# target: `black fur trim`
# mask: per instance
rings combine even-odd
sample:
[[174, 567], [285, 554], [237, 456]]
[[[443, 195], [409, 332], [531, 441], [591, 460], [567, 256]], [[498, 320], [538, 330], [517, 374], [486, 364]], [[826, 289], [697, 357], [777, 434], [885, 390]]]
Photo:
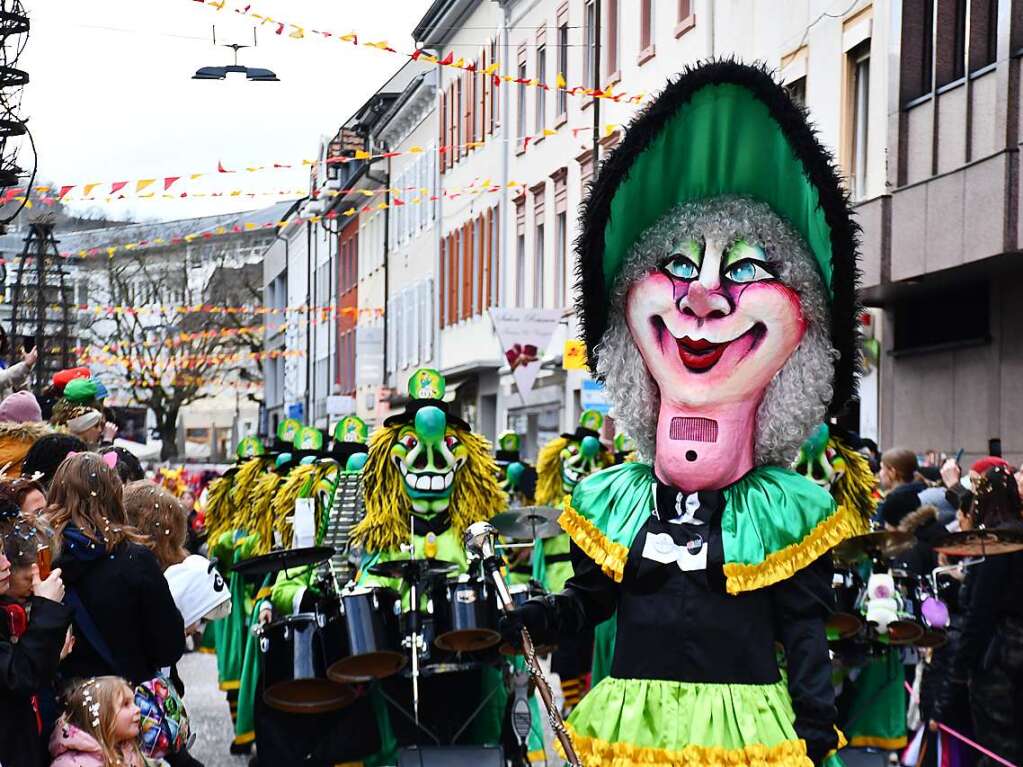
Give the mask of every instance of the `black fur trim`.
[[591, 370], [596, 368], [599, 345], [608, 324], [609, 301], [603, 275], [604, 232], [617, 188], [628, 176], [636, 159], [652, 142], [669, 121], [703, 86], [727, 83], [743, 86], [762, 102], [783, 131], [808, 178], [818, 192], [822, 210], [831, 231], [832, 265], [831, 342], [840, 355], [835, 366], [834, 393], [828, 412], [838, 416], [855, 395], [860, 361], [858, 322], [860, 307], [857, 296], [859, 227], [851, 218], [849, 201], [832, 158], [818, 140], [816, 130], [810, 126], [805, 110], [796, 105], [763, 65], [745, 65], [733, 60], [703, 62], [686, 69], [632, 121], [622, 142], [602, 161], [580, 213], [580, 233], [576, 241], [576, 305]]

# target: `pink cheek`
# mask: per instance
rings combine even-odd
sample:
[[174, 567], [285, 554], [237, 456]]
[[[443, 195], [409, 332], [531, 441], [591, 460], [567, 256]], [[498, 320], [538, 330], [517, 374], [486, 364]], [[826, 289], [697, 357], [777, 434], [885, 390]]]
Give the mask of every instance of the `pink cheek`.
[[645, 313], [659, 313], [675, 305], [680, 298], [685, 295], [686, 286], [669, 278], [661, 272], [653, 271], [634, 283], [627, 294], [626, 304], [630, 309], [637, 309]]
[[799, 296], [795, 291], [779, 282], [762, 282], [745, 285], [733, 285], [728, 288], [728, 292], [734, 303], [737, 311], [744, 313], [755, 320], [769, 322], [774, 325], [795, 333], [797, 339], [801, 339], [807, 327]]

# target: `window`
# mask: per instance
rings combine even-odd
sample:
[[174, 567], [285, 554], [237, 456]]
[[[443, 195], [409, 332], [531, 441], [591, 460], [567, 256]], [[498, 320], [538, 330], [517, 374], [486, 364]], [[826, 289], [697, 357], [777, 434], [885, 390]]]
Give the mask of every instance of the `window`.
[[588, 0], [584, 9], [584, 26], [583, 71], [583, 87], [598, 87], [594, 80], [594, 69], [596, 17], [595, 0]]
[[847, 55], [849, 78], [849, 137], [850, 189], [854, 199], [862, 199], [866, 194], [869, 93], [870, 51], [870, 41], [866, 40], [851, 50]]
[[567, 215], [564, 211], [556, 215], [554, 282], [555, 306], [560, 308], [566, 304], [565, 287], [565, 268], [567, 245]]
[[525, 306], [525, 280], [526, 242], [524, 233], [517, 234], [516, 249], [516, 283], [515, 306], [520, 308]]
[[970, 70], [974, 71], [995, 62], [997, 58], [997, 34], [998, 0], [971, 0], [970, 15]]
[[526, 80], [526, 65], [524, 61], [520, 61], [517, 72], [517, 76], [520, 81], [517, 92], [517, 137], [521, 140], [525, 138], [527, 130], [527, 117], [526, 113], [527, 95], [526, 85], [524, 84]]
[[691, 0], [678, 0], [677, 22], [681, 23], [687, 21], [691, 14]]
[[903, 4], [901, 39], [901, 101], [905, 103], [930, 93], [932, 89], [934, 0], [906, 0]]
[[537, 136], [541, 136], [546, 126], [546, 98], [547, 90], [543, 87], [547, 82], [546, 60], [547, 56], [546, 44], [539, 44], [536, 49], [536, 78], [540, 86], [535, 88], [535, 132]]
[[535, 228], [534, 253], [534, 273], [533, 296], [533, 308], [544, 308], [544, 272], [545, 267], [544, 244], [544, 227], [543, 223], [538, 223]]
[[[556, 45], [557, 49], [558, 72], [567, 84], [569, 81], [569, 62], [568, 53], [569, 49], [568, 34], [568, 7], [566, 3], [558, 12], [558, 21]], [[556, 119], [560, 121], [566, 118], [568, 96], [565, 88], [561, 87], [556, 90]]]
[[607, 30], [606, 50], [606, 79], [610, 80], [619, 72], [620, 50], [619, 17], [620, 0], [607, 0], [603, 22]]
[[800, 77], [785, 85], [785, 87], [793, 101], [800, 106], [805, 106], [806, 100], [806, 77]]
[[525, 195], [523, 194], [514, 200], [516, 217], [516, 257], [515, 272], [516, 276], [515, 289], [515, 306], [521, 308], [525, 306], [526, 254], [525, 201]]
[[652, 34], [653, 26], [653, 0], [640, 0], [640, 30], [639, 49], [641, 53], [648, 51], [653, 45], [653, 38]]
[[939, 1], [939, 71], [940, 77], [939, 86], [955, 81], [963, 77], [965, 73], [966, 31], [967, 0]]

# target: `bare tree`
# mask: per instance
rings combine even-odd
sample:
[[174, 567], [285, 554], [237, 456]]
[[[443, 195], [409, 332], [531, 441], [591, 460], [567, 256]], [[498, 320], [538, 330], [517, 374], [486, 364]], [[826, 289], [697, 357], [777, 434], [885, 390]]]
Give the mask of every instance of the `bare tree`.
[[262, 318], [250, 311], [228, 311], [226, 307], [259, 306], [261, 295], [261, 265], [238, 263], [232, 247], [217, 247], [197, 261], [190, 260], [187, 248], [181, 247], [157, 255], [142, 249], [106, 260], [100, 269], [90, 269], [93, 283], [103, 283], [113, 309], [86, 320], [82, 338], [90, 343], [88, 354], [127, 387], [133, 401], [152, 410], [162, 445], [161, 460], [178, 458], [178, 419], [182, 408], [214, 392], [217, 387], [261, 382]]

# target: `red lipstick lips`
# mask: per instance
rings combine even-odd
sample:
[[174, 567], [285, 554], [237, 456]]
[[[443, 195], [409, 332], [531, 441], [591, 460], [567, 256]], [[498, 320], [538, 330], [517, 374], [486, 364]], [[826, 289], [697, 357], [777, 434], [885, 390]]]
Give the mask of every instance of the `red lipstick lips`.
[[698, 340], [686, 337], [676, 339], [679, 356], [683, 364], [689, 369], [696, 372], [702, 372], [708, 370], [716, 364], [724, 352], [730, 342], [715, 343], [702, 339]]

